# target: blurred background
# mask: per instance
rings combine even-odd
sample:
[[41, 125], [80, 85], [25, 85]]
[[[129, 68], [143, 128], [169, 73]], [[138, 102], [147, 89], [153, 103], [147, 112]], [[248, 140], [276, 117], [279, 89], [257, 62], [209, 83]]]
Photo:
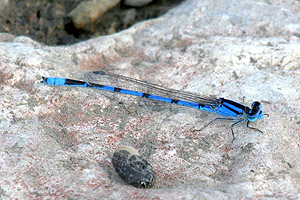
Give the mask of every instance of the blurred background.
[[17, 36], [21, 35], [28, 36], [37, 41], [49, 45], [62, 45], [75, 43], [102, 35], [112, 34], [127, 28], [140, 21], [158, 17], [162, 15], [175, 6], [181, 3], [184, 0], [20, 0], [0, 0], [0, 32], [6, 32]]

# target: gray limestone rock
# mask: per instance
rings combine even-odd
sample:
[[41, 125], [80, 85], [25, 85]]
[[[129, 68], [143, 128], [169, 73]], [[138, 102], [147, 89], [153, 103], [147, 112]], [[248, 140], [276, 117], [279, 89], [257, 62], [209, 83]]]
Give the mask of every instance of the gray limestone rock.
[[[205, 1], [188, 0], [159, 18], [138, 23], [127, 30], [112, 35], [99, 37], [70, 46], [44, 46], [24, 36], [7, 39], [7, 35], [0, 34], [0, 163], [0, 196], [4, 199], [32, 199], [36, 198], [77, 199], [233, 199], [289, 199], [299, 199], [299, 179], [300, 163], [299, 148], [300, 78], [299, 7], [300, 1]], [[232, 122], [218, 121], [200, 132], [193, 132], [219, 116], [194, 109], [174, 105], [162, 110], [153, 110], [138, 99], [85, 88], [48, 86], [40, 83], [42, 76], [53, 76], [75, 78], [82, 73], [90, 70], [104, 70], [166, 86], [171, 88], [231, 99], [249, 107], [253, 101], [261, 101], [263, 112], [270, 115], [251, 124], [264, 132], [262, 133], [247, 128], [245, 123], [235, 126], [236, 139], [233, 144], [230, 128]], [[152, 166], [157, 175], [155, 185], [150, 189], [139, 189], [119, 181], [112, 165], [112, 152], [122, 145], [136, 147]]]

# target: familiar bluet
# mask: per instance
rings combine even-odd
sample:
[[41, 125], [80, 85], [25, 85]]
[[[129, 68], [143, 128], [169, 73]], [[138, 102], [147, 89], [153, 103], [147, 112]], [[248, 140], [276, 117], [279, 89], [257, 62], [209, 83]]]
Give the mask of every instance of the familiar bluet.
[[247, 127], [262, 132], [259, 129], [249, 126], [249, 123], [264, 118], [264, 116], [261, 103], [257, 101], [253, 102], [250, 108], [234, 101], [223, 98], [216, 98], [200, 95], [195, 93], [166, 88], [155, 84], [120, 75], [102, 71], [92, 71], [92, 72], [83, 73], [86, 81], [65, 78], [53, 77], [43, 77], [42, 83], [55, 86], [71, 86], [92, 88], [102, 90], [136, 96], [179, 105], [190, 107], [204, 111], [218, 114], [224, 117], [216, 118], [199, 130], [202, 130], [216, 120], [223, 120], [236, 121], [231, 126], [233, 138], [232, 143], [235, 139], [233, 127], [247, 120]]

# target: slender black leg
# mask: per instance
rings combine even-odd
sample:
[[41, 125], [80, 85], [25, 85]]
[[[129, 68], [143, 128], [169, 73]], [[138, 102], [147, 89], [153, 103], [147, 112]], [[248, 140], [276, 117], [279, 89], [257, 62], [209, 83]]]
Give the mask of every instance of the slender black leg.
[[234, 126], [239, 124], [245, 121], [245, 119], [241, 119], [241, 120], [231, 125], [231, 129], [233, 138], [231, 142], [232, 144], [235, 139], [235, 137], [233, 129]]
[[[235, 139], [235, 135], [233, 129], [233, 127], [245, 121], [247, 119], [243, 118], [238, 118], [240, 119], [234, 118], [216, 118], [214, 119], [207, 124], [205, 126], [198, 130], [193, 130], [196, 131], [201, 131], [205, 129], [207, 127], [214, 122], [218, 120], [236, 121], [235, 123], [231, 125], [231, 129], [233, 138], [231, 142], [232, 144]], [[256, 128], [252, 127], [249, 126], [250, 121], [247, 121], [247, 127], [249, 128], [260, 132], [263, 133], [262, 131]], [[238, 119], [239, 121], [237, 121]]]
[[250, 121], [247, 121], [247, 127], [251, 129], [256, 130], [262, 133], [264, 133], [262, 131], [256, 128], [252, 127], [249, 126]]
[[218, 120], [222, 120], [233, 121], [237, 121], [237, 119], [233, 118], [216, 118], [214, 119], [207, 124], [205, 126], [198, 130], [193, 130], [196, 131], [201, 131], [205, 129], [207, 127], [214, 122]]
[[[198, 130], [193, 130], [196, 131], [201, 131], [203, 130], [208, 126], [214, 122], [218, 120], [223, 120], [232, 121], [236, 121], [239, 119], [233, 118], [216, 118], [214, 119], [210, 122], [200, 129]], [[234, 126], [246, 120], [244, 119], [241, 120], [237, 122], [232, 125], [231, 124], [231, 129], [233, 138], [232, 142], [232, 144], [235, 139], [235, 136], [233, 130], [233, 126]]]

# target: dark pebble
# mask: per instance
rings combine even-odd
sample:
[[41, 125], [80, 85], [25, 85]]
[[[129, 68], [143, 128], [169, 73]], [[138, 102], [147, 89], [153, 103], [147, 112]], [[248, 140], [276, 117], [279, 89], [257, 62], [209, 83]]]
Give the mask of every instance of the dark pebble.
[[131, 147], [122, 147], [115, 151], [112, 159], [112, 163], [115, 169], [115, 170], [122, 180], [127, 183], [136, 187], [145, 188], [153, 186], [154, 183], [156, 179], [156, 175], [154, 170], [150, 164], [138, 154], [137, 150]]

